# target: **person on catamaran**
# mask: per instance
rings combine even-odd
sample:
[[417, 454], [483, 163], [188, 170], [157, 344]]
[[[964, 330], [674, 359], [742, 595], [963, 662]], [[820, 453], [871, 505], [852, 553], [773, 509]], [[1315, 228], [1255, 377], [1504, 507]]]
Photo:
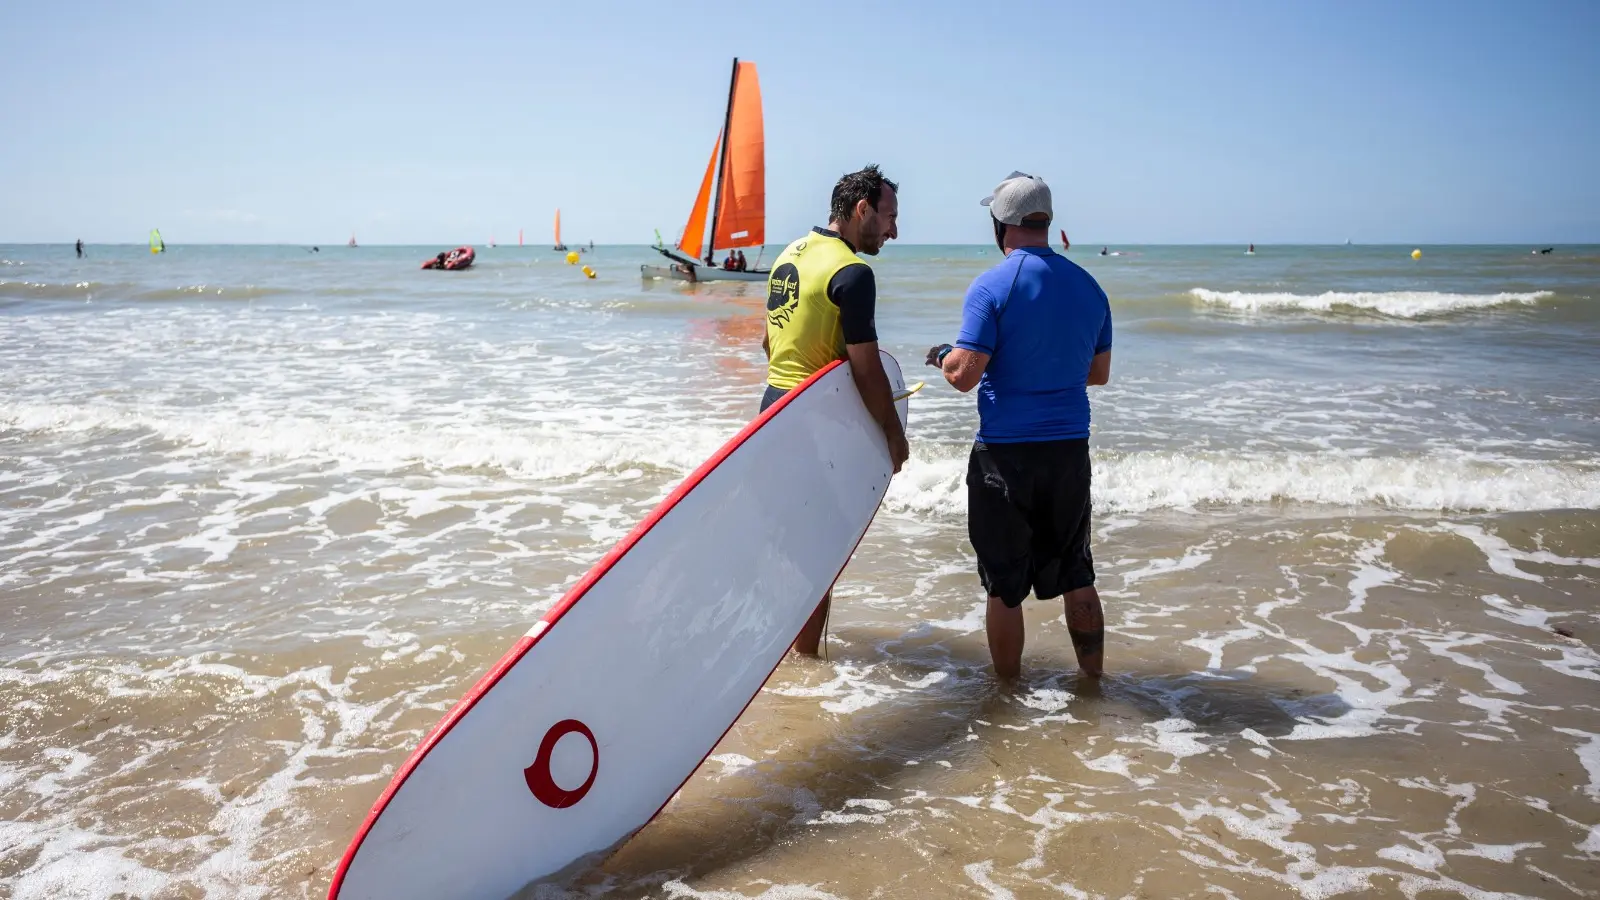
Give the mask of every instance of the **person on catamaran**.
[[[868, 411], [884, 430], [894, 471], [899, 472], [909, 455], [909, 446], [879, 354], [875, 320], [876, 285], [873, 270], [858, 255], [876, 256], [887, 241], [897, 238], [898, 187], [871, 164], [861, 170], [842, 176], [832, 190], [829, 226], [814, 229], [788, 245], [774, 260], [768, 282], [767, 317], [763, 348], [769, 361], [767, 381], [759, 409], [763, 411], [834, 360], [848, 359], [854, 383]], [[800, 654], [817, 654], [831, 601], [831, 588], [825, 594], [792, 646]]]
[[742, 272], [747, 271], [747, 260], [745, 255], [741, 250], [736, 252], [736, 271]]
[[1048, 246], [1048, 230], [1053, 214], [1051, 191], [1042, 179], [1014, 171], [982, 204], [990, 210], [995, 240], [1006, 259], [974, 280], [966, 293], [958, 341], [930, 348], [927, 358], [959, 392], [977, 390], [980, 425], [970, 456], [966, 478], [969, 537], [977, 558], [977, 573], [987, 595], [986, 630], [996, 676], [1007, 680], [1019, 677], [1025, 633], [1021, 604], [1030, 592], [1041, 601], [1062, 597], [1067, 627], [1081, 671], [1094, 678], [1102, 674], [1104, 623], [1090, 548], [1091, 525], [1088, 385], [1106, 385], [1111, 372], [1112, 321], [1107, 296], [1092, 276]]
[[735, 259], [733, 253], [730, 251], [723, 263], [723, 269], [729, 271], [733, 271], [735, 267]]

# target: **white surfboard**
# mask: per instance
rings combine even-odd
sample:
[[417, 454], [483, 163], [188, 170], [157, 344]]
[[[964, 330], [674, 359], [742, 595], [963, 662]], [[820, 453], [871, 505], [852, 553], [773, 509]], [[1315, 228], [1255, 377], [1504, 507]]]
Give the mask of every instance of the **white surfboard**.
[[[820, 599], [840, 574], [882, 502], [892, 471], [885, 438], [861, 400], [845, 361], [822, 370], [750, 423], [689, 477], [570, 590], [467, 694], [402, 765], [352, 841], [331, 883], [329, 900], [498, 900], [577, 861], [613, 849], [652, 819], [701, 764], [773, 672]], [[898, 363], [885, 352], [882, 360], [894, 393], [908, 397]], [[908, 399], [895, 404], [904, 423]]]

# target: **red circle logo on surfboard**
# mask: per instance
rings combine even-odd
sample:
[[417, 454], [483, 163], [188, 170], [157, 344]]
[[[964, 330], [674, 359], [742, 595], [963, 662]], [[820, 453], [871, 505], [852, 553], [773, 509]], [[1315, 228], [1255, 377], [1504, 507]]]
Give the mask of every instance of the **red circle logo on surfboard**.
[[[598, 743], [588, 726], [576, 719], [566, 719], [557, 723], [549, 729], [542, 740], [534, 763], [524, 770], [526, 784], [536, 799], [552, 808], [561, 809], [573, 806], [582, 800], [593, 785], [598, 772], [599, 760]], [[592, 762], [587, 778], [579, 787], [568, 790], [556, 784], [551, 769], [552, 757], [557, 744], [563, 737], [574, 733], [582, 735], [589, 743], [592, 753]]]

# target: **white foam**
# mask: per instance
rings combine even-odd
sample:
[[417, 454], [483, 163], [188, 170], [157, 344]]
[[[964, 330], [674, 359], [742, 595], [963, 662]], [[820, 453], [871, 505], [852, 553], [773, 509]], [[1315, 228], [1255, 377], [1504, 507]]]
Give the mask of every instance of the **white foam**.
[[560, 427], [519, 427], [512, 422], [413, 421], [342, 416], [337, 420], [279, 414], [263, 418], [240, 412], [209, 409], [203, 413], [87, 404], [50, 405], [25, 403], [0, 403], [0, 426], [30, 433], [78, 434], [99, 431], [150, 431], [169, 441], [215, 454], [241, 454], [276, 460], [331, 461], [361, 469], [396, 470], [420, 463], [437, 469], [495, 469], [524, 478], [564, 479], [596, 471], [627, 473], [641, 464], [681, 472], [693, 470], [735, 431], [727, 427], [674, 425], [672, 440], [662, 440], [649, 429], [638, 432], [574, 434]]
[[959, 634], [970, 634], [985, 628], [987, 601], [983, 600], [971, 606], [964, 615], [957, 619], [930, 620], [926, 624], [932, 627], [939, 628], [955, 632]]
[[[1329, 506], [1452, 511], [1519, 511], [1572, 508], [1600, 509], [1600, 460], [1553, 462], [1467, 459], [1453, 453], [1386, 457], [1335, 452], [1222, 453], [1139, 451], [1095, 453], [1093, 471], [1093, 498], [1097, 511], [1122, 514], [1164, 509], [1294, 503]], [[915, 458], [890, 484], [885, 507], [894, 512], [949, 516], [966, 514], [965, 461]]]
[[1584, 791], [1593, 799], [1600, 802], [1600, 735], [1572, 729], [1558, 727], [1553, 729], [1556, 732], [1586, 739], [1586, 743], [1576, 748], [1575, 752], [1589, 777], [1589, 783]]
[[1049, 713], [1054, 713], [1066, 709], [1075, 699], [1071, 693], [1063, 690], [1041, 688], [1032, 690], [1027, 694], [1019, 698], [1019, 702], [1029, 708]]
[[742, 755], [733, 753], [712, 755], [708, 760], [722, 765], [722, 770], [719, 775], [724, 776], [734, 773], [755, 764], [754, 760]]
[[1174, 559], [1168, 558], [1154, 559], [1148, 562], [1143, 568], [1125, 573], [1122, 575], [1124, 588], [1146, 578], [1195, 569], [1211, 559], [1211, 554], [1196, 548], [1188, 548], [1182, 557]]
[[1210, 670], [1223, 670], [1223, 656], [1228, 645], [1235, 642], [1249, 639], [1261, 634], [1260, 630], [1252, 625], [1245, 627], [1214, 636], [1208, 635], [1183, 641], [1185, 645], [1194, 647], [1207, 653], [1209, 657], [1205, 667]]
[[1475, 843], [1469, 848], [1460, 848], [1447, 851], [1447, 855], [1477, 857], [1501, 863], [1509, 864], [1515, 862], [1516, 855], [1523, 850], [1544, 848], [1544, 844], [1539, 842], [1503, 844], [1496, 845]]
[[[1210, 748], [1201, 740], [1194, 723], [1186, 719], [1173, 717], [1146, 726], [1156, 734], [1152, 745], [1159, 751], [1173, 756], [1175, 761], [1209, 752]], [[1176, 764], [1168, 772], [1175, 773], [1177, 769]]]
[[[1281, 655], [1282, 659], [1298, 661], [1317, 674], [1334, 681], [1338, 687], [1337, 696], [1348, 709], [1336, 718], [1326, 718], [1316, 712], [1314, 698], [1281, 705], [1299, 720], [1294, 729], [1280, 740], [1314, 740], [1368, 736], [1380, 733], [1378, 724], [1390, 714], [1390, 708], [1407, 701], [1406, 692], [1411, 682], [1394, 664], [1383, 662], [1368, 663], [1355, 660], [1355, 650], [1336, 653], [1321, 651], [1306, 642], [1290, 638], [1304, 652]], [[1363, 675], [1382, 684], [1382, 689], [1371, 689], [1365, 680], [1345, 673]]]
[[1453, 533], [1469, 539], [1486, 555], [1490, 569], [1499, 574], [1528, 581], [1543, 582], [1543, 576], [1522, 570], [1516, 563], [1523, 562], [1570, 567], [1600, 568], [1600, 558], [1574, 558], [1564, 557], [1545, 551], [1528, 552], [1515, 549], [1504, 539], [1488, 533], [1480, 526], [1455, 523], [1444, 523], [1431, 530]]
[[[114, 839], [64, 823], [0, 822], [0, 846], [14, 852], [22, 848], [39, 848], [38, 860], [10, 880], [12, 900], [55, 900], [66, 897], [155, 897], [171, 887], [173, 879], [170, 874], [153, 869], [130, 857]], [[253, 891], [238, 896], [261, 896]]]
[[1507, 292], [1492, 294], [1459, 294], [1424, 291], [1368, 292], [1326, 292], [1314, 295], [1273, 292], [1216, 291], [1203, 288], [1189, 290], [1189, 295], [1204, 303], [1250, 313], [1288, 311], [1324, 313], [1371, 314], [1392, 318], [1411, 319], [1499, 307], [1534, 305], [1554, 294], [1548, 291], [1519, 293]]
[[1600, 655], [1585, 646], [1571, 647], [1562, 646], [1555, 648], [1560, 654], [1560, 658], [1555, 660], [1539, 659], [1540, 664], [1561, 674], [1585, 680], [1600, 681]]
[[1402, 863], [1424, 871], [1434, 872], [1445, 862], [1444, 854], [1431, 844], [1425, 843], [1423, 849], [1419, 849], [1402, 845], [1393, 845], [1376, 851], [1378, 857]]
[[991, 900], [1016, 900], [1015, 894], [1009, 890], [997, 884], [993, 879], [993, 868], [994, 864], [992, 860], [986, 860], [981, 862], [969, 864], [963, 867], [963, 873]]
[[72, 789], [62, 782], [70, 782], [82, 776], [94, 762], [94, 758], [78, 750], [70, 748], [45, 748], [40, 754], [43, 758], [59, 765], [58, 770], [39, 777], [27, 788], [32, 792], [42, 797], [50, 797]]
[[[834, 664], [834, 678], [819, 685], [790, 685], [765, 688], [768, 693], [801, 698], [826, 698], [819, 704], [824, 711], [840, 715], [849, 715], [874, 706], [923, 686], [924, 679], [908, 682], [898, 679], [899, 685], [872, 678], [878, 664], [860, 666], [845, 664]], [[927, 680], [927, 686], [944, 679]]]
[[1501, 693], [1519, 696], [1528, 693], [1521, 685], [1499, 674], [1487, 663], [1473, 657], [1457, 652], [1457, 648], [1481, 646], [1493, 640], [1489, 636], [1479, 634], [1470, 636], [1453, 636], [1436, 640], [1423, 637], [1421, 642], [1431, 653], [1482, 673], [1485, 680], [1497, 691]]
[[1491, 607], [1488, 615], [1519, 625], [1543, 630], [1547, 628], [1550, 619], [1560, 615], [1529, 604], [1515, 604], [1498, 595], [1490, 594], [1482, 598], [1486, 605]]
[[[1176, 803], [1168, 805], [1191, 825], [1203, 818], [1214, 818], [1236, 837], [1265, 844], [1291, 860], [1283, 873], [1253, 865], [1226, 865], [1188, 851], [1180, 851], [1184, 857], [1202, 865], [1265, 876], [1283, 884], [1309, 900], [1369, 889], [1372, 876], [1382, 873], [1382, 869], [1319, 865], [1316, 859], [1317, 851], [1312, 844], [1290, 840], [1290, 833], [1302, 816], [1288, 801], [1268, 795], [1265, 800], [1271, 810], [1254, 810], [1261, 814], [1253, 819], [1243, 811], [1201, 800], [1191, 807]], [[1239, 857], [1209, 838], [1200, 838], [1201, 842], [1234, 858]]]
[[1154, 783], [1155, 779], [1145, 776], [1135, 777], [1132, 772], [1132, 760], [1125, 754], [1120, 751], [1114, 751], [1096, 758], [1083, 760], [1085, 767], [1094, 771], [1119, 775], [1140, 786], [1148, 786]]
[[661, 885], [669, 898], [676, 900], [846, 900], [838, 896], [821, 890], [813, 885], [789, 884], [770, 884], [760, 894], [748, 895], [733, 891], [698, 891], [679, 880], [670, 880]]

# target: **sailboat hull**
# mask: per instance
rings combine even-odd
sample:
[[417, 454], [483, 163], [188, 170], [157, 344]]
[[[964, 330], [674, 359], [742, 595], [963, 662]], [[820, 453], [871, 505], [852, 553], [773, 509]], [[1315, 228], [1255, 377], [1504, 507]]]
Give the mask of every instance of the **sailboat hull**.
[[661, 266], [641, 265], [641, 277], [648, 280], [661, 279], [701, 282], [764, 282], [769, 278], [770, 271], [755, 270], [743, 271], [731, 271], [712, 267], [694, 266], [695, 277], [692, 279], [680, 269]]

